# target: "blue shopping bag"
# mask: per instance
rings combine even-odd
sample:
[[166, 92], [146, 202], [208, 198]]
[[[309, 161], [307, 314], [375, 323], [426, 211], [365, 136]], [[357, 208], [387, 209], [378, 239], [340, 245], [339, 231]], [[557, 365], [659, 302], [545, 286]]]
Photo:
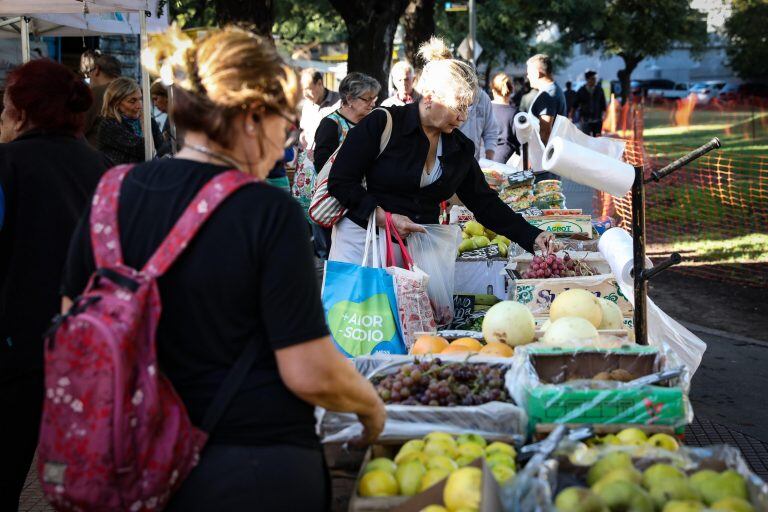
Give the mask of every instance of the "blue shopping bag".
[[[328, 325], [334, 342], [343, 354], [349, 357], [353, 357], [375, 353], [407, 354], [400, 325], [393, 279], [381, 265], [375, 238], [375, 226], [370, 221], [366, 241], [366, 250], [362, 265], [337, 261], [328, 261], [326, 265], [322, 299]], [[371, 251], [374, 260], [373, 267], [364, 266], [367, 259], [368, 248], [371, 244], [376, 248]]]

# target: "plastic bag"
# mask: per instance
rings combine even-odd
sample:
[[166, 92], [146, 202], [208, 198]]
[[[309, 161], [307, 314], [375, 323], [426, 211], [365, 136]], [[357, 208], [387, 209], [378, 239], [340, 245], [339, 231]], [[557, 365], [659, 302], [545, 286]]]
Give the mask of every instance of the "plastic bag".
[[461, 231], [457, 225], [425, 225], [426, 233], [412, 233], [408, 239], [408, 248], [416, 265], [430, 276], [428, 287], [428, 292], [434, 313], [435, 322], [440, 326], [449, 325], [454, 318], [453, 301], [455, 266], [456, 251], [461, 239]]

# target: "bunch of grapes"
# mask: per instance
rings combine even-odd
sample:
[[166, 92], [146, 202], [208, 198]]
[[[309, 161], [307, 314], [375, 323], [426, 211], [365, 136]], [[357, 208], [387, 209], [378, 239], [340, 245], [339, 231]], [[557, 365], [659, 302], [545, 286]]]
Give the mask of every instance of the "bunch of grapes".
[[503, 368], [487, 364], [443, 362], [438, 358], [430, 360], [416, 360], [412, 363], [404, 365], [395, 373], [374, 380], [374, 384], [382, 400], [387, 404], [397, 403], [405, 405], [454, 406], [462, 405], [466, 406], [479, 405], [493, 401], [508, 401], [508, 394], [504, 388]]
[[534, 256], [531, 265], [522, 275], [523, 279], [551, 278], [585, 276], [594, 275], [594, 270], [585, 263], [572, 258], [566, 253], [562, 259], [553, 253], [546, 256], [540, 255]]

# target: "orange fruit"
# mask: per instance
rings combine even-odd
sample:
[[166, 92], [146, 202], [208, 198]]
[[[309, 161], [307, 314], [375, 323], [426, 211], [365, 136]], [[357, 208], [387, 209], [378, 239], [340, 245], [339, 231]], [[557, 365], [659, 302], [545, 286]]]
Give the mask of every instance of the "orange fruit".
[[510, 357], [514, 355], [514, 350], [510, 346], [505, 343], [497, 342], [489, 342], [481, 349], [479, 353], [489, 356], [498, 357]]
[[460, 338], [455, 340], [451, 342], [451, 345], [461, 345], [471, 349], [474, 351], [480, 351], [483, 345], [477, 340], [473, 338], [466, 337], [464, 338]]
[[440, 353], [444, 349], [449, 346], [448, 341], [443, 337], [431, 335], [423, 335], [418, 337], [411, 350], [411, 354], [415, 355], [432, 354]]
[[462, 354], [477, 353], [478, 351], [464, 345], [456, 344], [451, 344], [440, 353], [441, 355], [456, 354]]

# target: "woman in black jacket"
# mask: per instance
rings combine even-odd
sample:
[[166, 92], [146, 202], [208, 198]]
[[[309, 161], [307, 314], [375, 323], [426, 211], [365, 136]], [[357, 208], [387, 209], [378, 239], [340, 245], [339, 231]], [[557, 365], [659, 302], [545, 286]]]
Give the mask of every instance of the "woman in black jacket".
[[378, 156], [381, 138], [386, 122], [386, 113], [378, 111], [371, 113], [350, 131], [335, 160], [328, 181], [329, 193], [349, 210], [347, 216], [334, 226], [330, 259], [360, 264], [362, 257], [367, 220], [375, 210], [378, 226], [384, 226], [384, 212], [392, 213], [395, 227], [402, 236], [425, 229], [420, 224], [437, 224], [441, 203], [455, 195], [470, 209], [481, 224], [519, 244], [531, 253], [536, 245], [547, 253], [555, 249], [554, 236], [533, 226], [509, 208], [488, 185], [474, 157], [474, 144], [457, 129], [465, 121], [477, 87], [477, 78], [471, 67], [457, 60], [435, 60], [430, 56], [444, 54], [445, 46], [441, 40], [434, 38], [420, 50], [427, 63], [419, 81], [421, 98], [417, 103], [388, 109], [392, 117], [392, 135], [384, 152]]
[[83, 131], [85, 113], [93, 102], [89, 87], [64, 66], [47, 59], [39, 59], [16, 68], [8, 75], [1, 120], [0, 149], [0, 197], [4, 206], [0, 219], [0, 342], [0, 410], [5, 411], [0, 426], [0, 510], [17, 510], [19, 497], [36, 448], [43, 397], [43, 336], [60, 305], [59, 288], [68, 245], [77, 222], [107, 165], [106, 159], [78, 135]]
[[[142, 94], [139, 85], [133, 79], [122, 77], [111, 82], [105, 91], [100, 123], [97, 136], [97, 148], [105, 154], [113, 164], [136, 163], [145, 161], [144, 137], [142, 125]], [[153, 144], [157, 145], [162, 139], [159, 129], [153, 119]]]

